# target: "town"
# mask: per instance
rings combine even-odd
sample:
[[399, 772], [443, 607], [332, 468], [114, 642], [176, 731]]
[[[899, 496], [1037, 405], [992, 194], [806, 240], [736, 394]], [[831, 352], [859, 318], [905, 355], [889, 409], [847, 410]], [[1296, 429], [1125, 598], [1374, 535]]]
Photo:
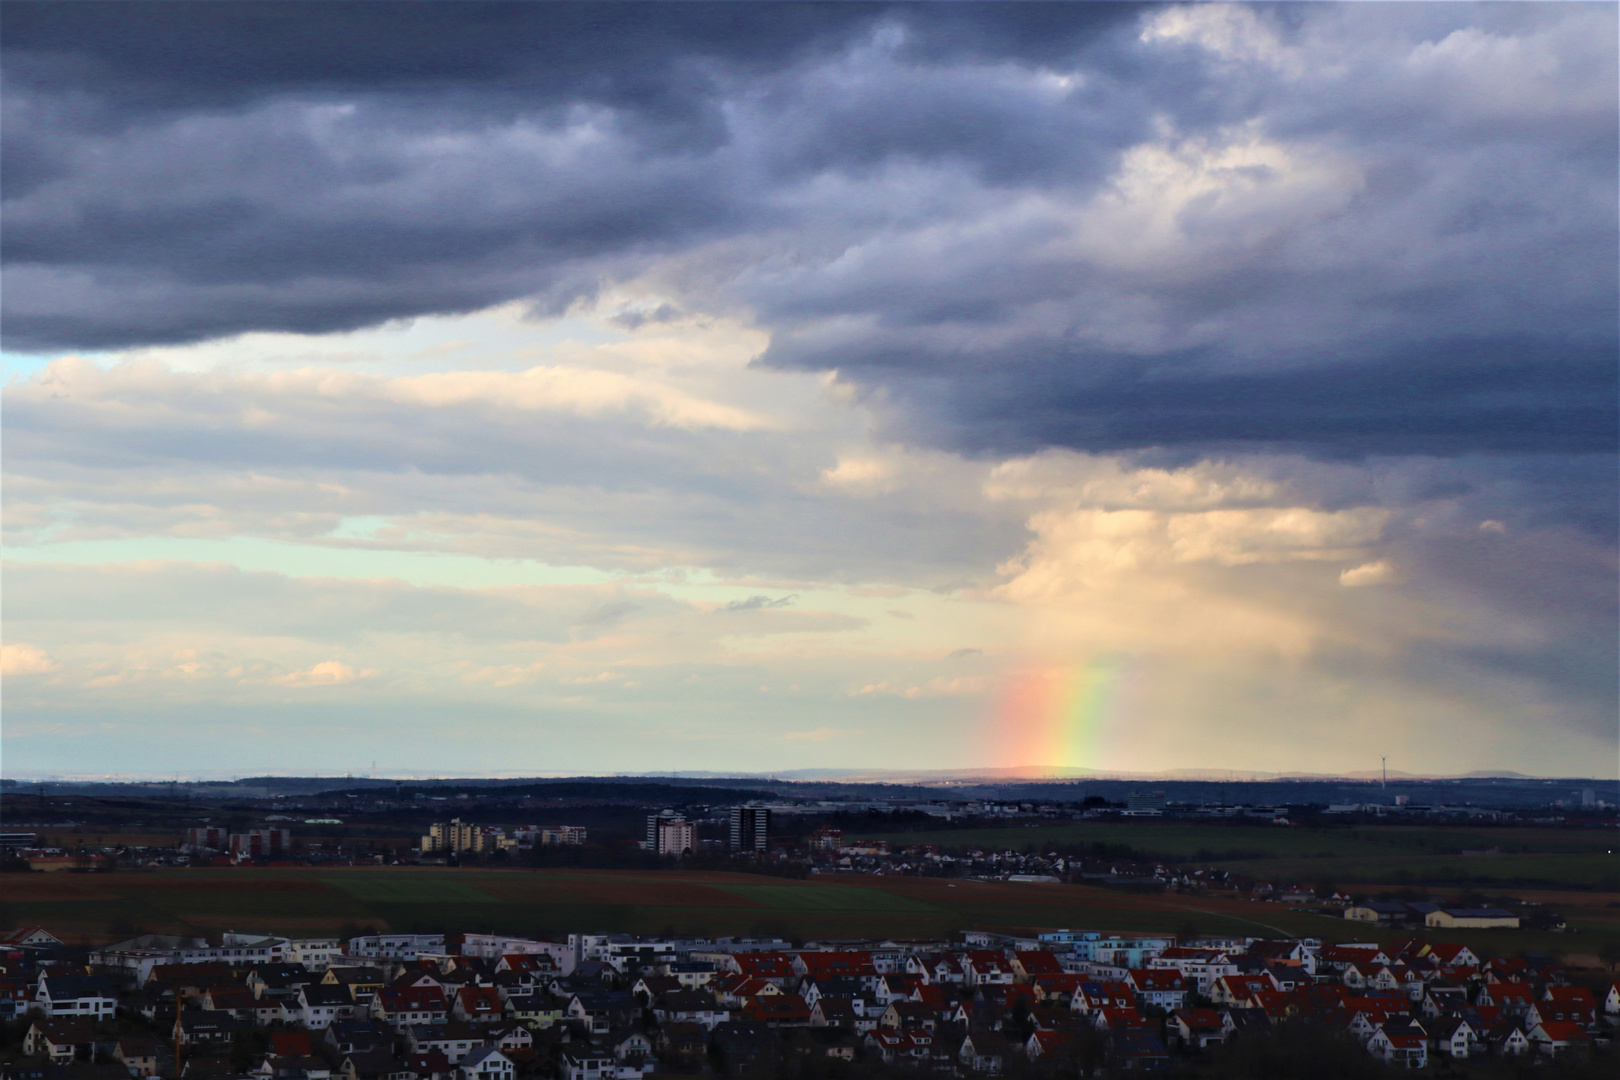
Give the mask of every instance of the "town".
[[1394, 1068], [1497, 1059], [1603, 1063], [1620, 1017], [1620, 982], [1589, 986], [1546, 957], [1494, 957], [1440, 941], [1324, 944], [1314, 939], [1210, 938], [1056, 930], [1026, 936], [973, 931], [942, 939], [803, 942], [574, 933], [543, 939], [488, 934], [370, 934], [340, 941], [227, 932], [212, 940], [149, 934], [96, 948], [68, 947], [44, 927], [24, 927], [0, 937], [0, 1008], [21, 1042], [3, 1068], [6, 1080], [123, 1080], [127, 1077], [224, 1077], [260, 1080], [626, 1080], [663, 1075], [823, 1075], [824, 1068], [948, 1076], [1069, 1075], [1186, 1068], [1232, 1047], [1293, 1033], [1326, 1055], [1352, 1048]]

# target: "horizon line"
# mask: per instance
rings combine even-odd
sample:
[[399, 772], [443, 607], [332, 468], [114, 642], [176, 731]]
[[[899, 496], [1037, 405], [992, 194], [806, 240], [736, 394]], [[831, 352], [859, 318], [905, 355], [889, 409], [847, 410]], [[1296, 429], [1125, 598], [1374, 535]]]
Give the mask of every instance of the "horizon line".
[[[1178, 769], [1157, 771], [1099, 770], [1027, 766], [944, 769], [851, 769], [829, 768], [746, 771], [671, 770], [639, 772], [591, 772], [585, 771], [472, 773], [382, 772], [336, 774], [292, 771], [238, 772], [210, 774], [86, 773], [71, 774], [24, 771], [14, 774], [0, 773], [0, 784], [239, 784], [257, 780], [285, 779], [414, 783], [562, 781], [569, 780], [737, 780], [787, 784], [858, 783], [921, 786], [956, 783], [980, 785], [1002, 782], [1055, 783], [1092, 781], [1214, 783], [1333, 782], [1380, 784], [1384, 775], [1377, 769], [1333, 773], [1298, 770]], [[1519, 771], [1482, 769], [1461, 773], [1419, 773], [1391, 770], [1387, 777], [1403, 783], [1472, 780], [1504, 780], [1609, 783], [1620, 782], [1620, 777], [1528, 774]]]

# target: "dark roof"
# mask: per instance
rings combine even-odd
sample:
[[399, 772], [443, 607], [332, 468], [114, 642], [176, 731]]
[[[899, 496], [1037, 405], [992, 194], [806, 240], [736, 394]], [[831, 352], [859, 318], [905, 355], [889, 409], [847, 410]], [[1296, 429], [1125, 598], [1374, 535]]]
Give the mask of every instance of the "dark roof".
[[587, 1012], [619, 1010], [635, 1008], [636, 1003], [631, 993], [619, 991], [581, 991], [572, 995], [572, 999], [577, 999]]
[[336, 985], [310, 984], [300, 988], [304, 1003], [311, 1007], [353, 1005], [353, 998], [345, 987]]
[[256, 977], [268, 986], [277, 987], [288, 987], [318, 981], [318, 977], [300, 964], [268, 964], [251, 967], [249, 974]]
[[375, 1075], [391, 1073], [399, 1068], [399, 1063], [390, 1051], [383, 1050], [353, 1052], [347, 1055], [345, 1061], [346, 1069], [351, 1066], [357, 1075]]
[[38, 1028], [49, 1041], [59, 1044], [93, 1042], [95, 1038], [94, 1026], [90, 1021], [81, 1019], [61, 1019], [57, 1020], [35, 1020], [31, 1026]]
[[188, 1032], [235, 1031], [241, 1026], [232, 1013], [221, 1011], [187, 1010], [178, 1013], [178, 1022], [182, 1031]]
[[96, 976], [46, 976], [43, 980], [46, 994], [54, 1001], [58, 1001], [92, 997], [116, 998], [116, 992], [107, 978]]
[[1447, 915], [1456, 918], [1478, 918], [1507, 919], [1517, 917], [1512, 913], [1501, 909], [1485, 908], [1441, 908]]

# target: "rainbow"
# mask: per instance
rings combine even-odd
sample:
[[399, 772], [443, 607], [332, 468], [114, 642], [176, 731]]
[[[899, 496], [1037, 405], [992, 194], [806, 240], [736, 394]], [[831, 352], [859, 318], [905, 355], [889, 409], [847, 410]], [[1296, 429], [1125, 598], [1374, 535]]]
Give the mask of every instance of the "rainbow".
[[985, 758], [1007, 767], [1033, 767], [1044, 770], [1073, 770], [1099, 767], [1103, 741], [1112, 727], [1124, 665], [1117, 657], [1102, 657], [1078, 665], [1027, 669], [1011, 679], [989, 726], [990, 742]]

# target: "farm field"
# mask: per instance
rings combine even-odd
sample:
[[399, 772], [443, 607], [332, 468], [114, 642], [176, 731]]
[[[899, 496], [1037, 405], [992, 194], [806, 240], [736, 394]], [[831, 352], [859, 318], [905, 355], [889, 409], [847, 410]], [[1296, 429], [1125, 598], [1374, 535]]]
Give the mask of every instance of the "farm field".
[[[1294, 883], [1330, 882], [1340, 886], [1380, 883], [1480, 889], [1530, 887], [1620, 890], [1620, 859], [1614, 854], [1620, 840], [1614, 831], [1513, 828], [1444, 828], [1395, 826], [1371, 828], [1308, 828], [1165, 822], [1074, 825], [860, 834], [899, 845], [935, 844], [942, 847], [991, 851], [1037, 849], [1083, 849], [1098, 843], [1128, 847], [1144, 855]], [[1465, 855], [1495, 848], [1498, 853]]]
[[[1366, 940], [1370, 930], [1344, 920], [1244, 900], [1129, 893], [1088, 886], [960, 881], [895, 877], [821, 877], [799, 882], [744, 874], [653, 871], [489, 870], [465, 868], [221, 869], [119, 871], [108, 875], [16, 875], [5, 878], [0, 913], [6, 925], [41, 924], [74, 941], [105, 941], [143, 931], [203, 934], [228, 929], [309, 935], [355, 932], [364, 927], [410, 931], [468, 930], [538, 934], [583, 929], [647, 933], [770, 934], [788, 937], [918, 937], [969, 929], [1027, 930], [1059, 928], [1175, 932], [1194, 926], [1202, 933], [1317, 936], [1328, 940]], [[1582, 893], [1580, 907], [1561, 907], [1581, 933], [1455, 932], [1447, 937], [1501, 953], [1530, 949], [1579, 954], [1594, 953], [1603, 941], [1620, 940], [1620, 909], [1602, 906], [1620, 896]]]

